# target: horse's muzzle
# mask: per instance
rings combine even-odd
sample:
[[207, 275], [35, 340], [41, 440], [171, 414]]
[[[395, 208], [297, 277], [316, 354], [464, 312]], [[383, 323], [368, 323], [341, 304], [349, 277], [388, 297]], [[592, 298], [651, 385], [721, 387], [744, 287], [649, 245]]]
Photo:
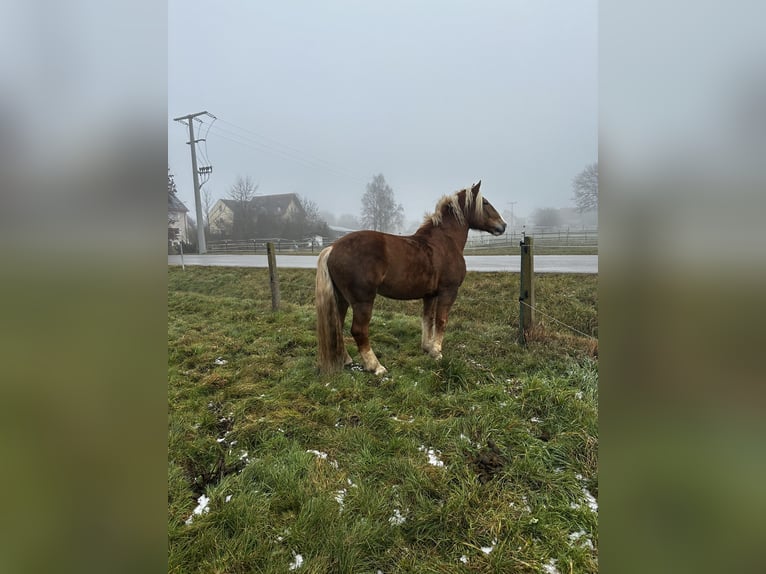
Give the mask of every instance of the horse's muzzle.
[[505, 232], [507, 225], [505, 222], [502, 223], [494, 226], [494, 227], [490, 232], [492, 235], [497, 236], [501, 235]]

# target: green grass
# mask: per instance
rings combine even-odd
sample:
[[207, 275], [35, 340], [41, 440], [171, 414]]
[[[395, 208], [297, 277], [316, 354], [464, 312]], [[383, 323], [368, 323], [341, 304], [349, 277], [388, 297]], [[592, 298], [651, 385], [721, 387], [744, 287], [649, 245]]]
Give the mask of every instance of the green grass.
[[[539, 572], [553, 558], [560, 572], [597, 572], [597, 514], [587, 507], [585, 489], [597, 497], [597, 366], [593, 342], [548, 321], [525, 349], [515, 343], [518, 318], [518, 274], [469, 273], [451, 314], [441, 362], [436, 363], [420, 351], [420, 303], [378, 299], [371, 327], [371, 344], [390, 374], [380, 379], [355, 367], [335, 376], [317, 375], [312, 270], [280, 270], [282, 310], [271, 313], [267, 270], [237, 268], [169, 267], [168, 319], [169, 425], [168, 522], [169, 572], [285, 572], [302, 557], [296, 572]], [[537, 307], [582, 332], [597, 336], [596, 276], [546, 275], [537, 277]], [[186, 523], [202, 494], [210, 498], [208, 510]], [[444, 465], [429, 464], [429, 452]]]

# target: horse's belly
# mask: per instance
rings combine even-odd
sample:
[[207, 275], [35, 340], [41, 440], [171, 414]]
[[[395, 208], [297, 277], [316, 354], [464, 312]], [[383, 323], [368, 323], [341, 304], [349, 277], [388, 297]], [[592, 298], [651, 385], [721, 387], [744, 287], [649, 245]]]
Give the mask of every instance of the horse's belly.
[[389, 298], [403, 300], [420, 299], [436, 292], [436, 285], [429, 281], [420, 281], [416, 279], [400, 277], [393, 277], [387, 276], [378, 288], [377, 292], [382, 295]]

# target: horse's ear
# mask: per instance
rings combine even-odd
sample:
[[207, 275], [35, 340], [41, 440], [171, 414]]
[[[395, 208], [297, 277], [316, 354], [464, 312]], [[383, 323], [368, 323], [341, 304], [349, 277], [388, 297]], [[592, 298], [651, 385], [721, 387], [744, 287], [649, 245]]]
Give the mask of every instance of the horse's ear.
[[481, 180], [480, 179], [477, 183], [472, 186], [471, 191], [476, 192], [478, 192], [481, 184]]

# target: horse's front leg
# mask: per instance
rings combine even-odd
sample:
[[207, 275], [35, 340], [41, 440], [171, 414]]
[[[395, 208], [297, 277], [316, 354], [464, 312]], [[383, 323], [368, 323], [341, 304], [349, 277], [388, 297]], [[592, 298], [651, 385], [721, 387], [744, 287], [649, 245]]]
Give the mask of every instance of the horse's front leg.
[[435, 323], [437, 303], [437, 299], [436, 295], [431, 297], [424, 297], [423, 302], [422, 327], [421, 349], [426, 353], [432, 356]]
[[352, 304], [353, 312], [353, 316], [351, 332], [357, 345], [362, 361], [365, 370], [372, 372], [376, 375], [381, 375], [386, 373], [387, 369], [381, 365], [371, 348], [369, 340], [369, 325], [372, 314], [373, 302], [367, 303], [356, 303]]
[[449, 312], [456, 299], [457, 294], [457, 290], [452, 290], [438, 294], [437, 299], [434, 320], [433, 339], [432, 337], [430, 356], [437, 360], [442, 359], [442, 343], [448, 319]]

